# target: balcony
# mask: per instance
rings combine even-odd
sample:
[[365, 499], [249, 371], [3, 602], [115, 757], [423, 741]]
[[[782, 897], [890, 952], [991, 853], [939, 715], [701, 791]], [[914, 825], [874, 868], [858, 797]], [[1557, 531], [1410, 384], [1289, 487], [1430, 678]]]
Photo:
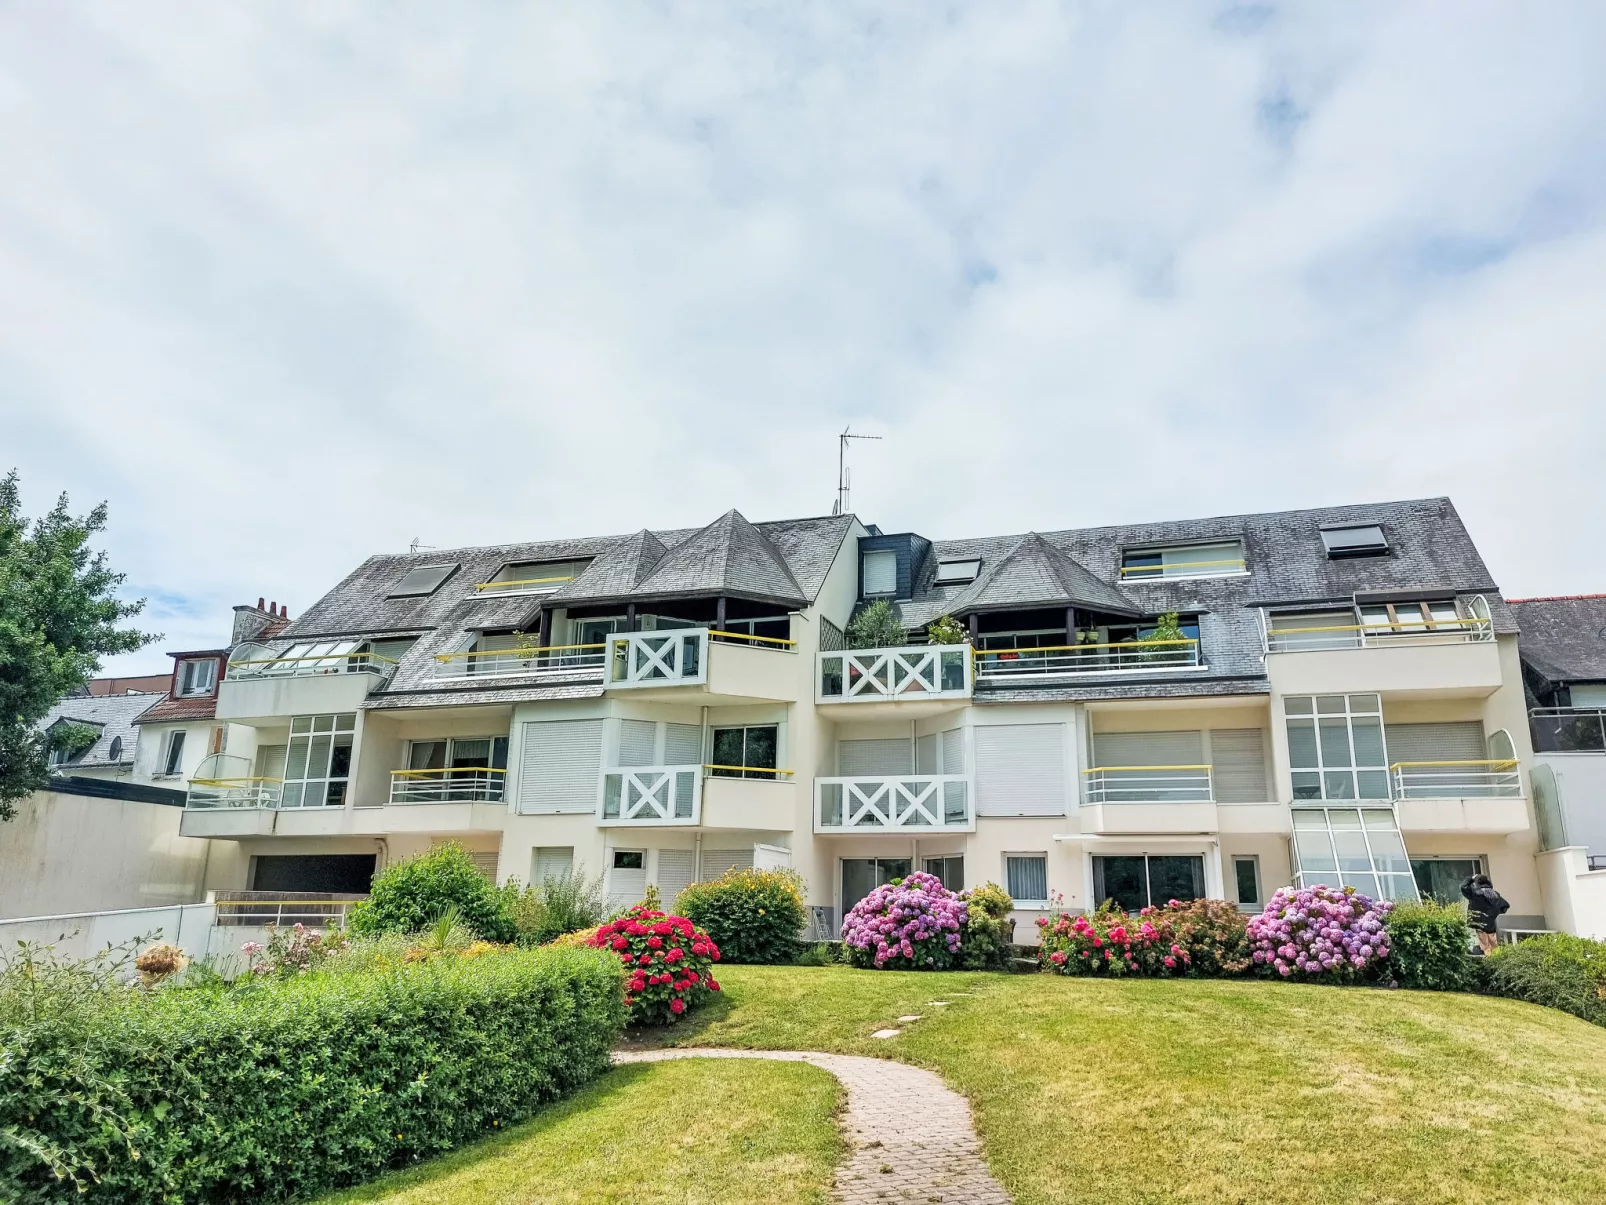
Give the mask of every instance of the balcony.
[[1190, 834], [1218, 831], [1219, 821], [1213, 794], [1210, 764], [1096, 767], [1085, 770], [1081, 822], [1082, 831], [1091, 834]]
[[598, 823], [603, 826], [664, 825], [692, 826], [701, 822], [702, 767], [695, 765], [609, 768], [602, 773], [602, 787], [598, 810]]
[[1308, 627], [1266, 627], [1264, 645], [1266, 653], [1304, 652], [1494, 642], [1492, 627], [1489, 618], [1457, 618], [1405, 623], [1382, 623], [1331, 625]]
[[982, 684], [1049, 681], [1104, 676], [1121, 676], [1206, 670], [1201, 659], [1200, 641], [1186, 638], [1177, 640], [1133, 641], [1116, 644], [1090, 644], [1019, 649], [973, 650], [975, 679]]
[[963, 775], [901, 775], [815, 778], [814, 831], [819, 834], [868, 835], [883, 833], [913, 835], [925, 832], [967, 832], [975, 829], [971, 779]]
[[1513, 760], [1476, 760], [1465, 761], [1399, 762], [1390, 767], [1393, 796], [1397, 801], [1416, 799], [1486, 798], [1518, 798], [1523, 794], [1518, 763]]
[[1606, 753], [1606, 710], [1589, 708], [1567, 708], [1547, 707], [1530, 710], [1530, 727], [1535, 751], [1543, 753]]
[[512, 650], [461, 651], [436, 655], [432, 676], [439, 682], [461, 684], [472, 681], [517, 679], [544, 682], [593, 682], [602, 680], [608, 648], [603, 644], [532, 647]]
[[455, 767], [446, 769], [396, 770], [391, 772], [389, 803], [395, 805], [413, 805], [470, 802], [491, 803], [503, 801], [507, 770], [490, 767]]
[[608, 639], [604, 670], [607, 690], [658, 690], [673, 699], [689, 688], [702, 696], [696, 701], [705, 703], [767, 701], [795, 701], [807, 689], [793, 640], [705, 628], [689, 628], [612, 634]]
[[295, 644], [279, 652], [253, 643], [239, 646], [229, 660], [225, 678], [218, 687], [217, 718], [245, 722], [295, 715], [354, 712], [368, 693], [388, 679], [395, 667], [395, 660], [364, 650], [365, 641], [342, 640]]
[[281, 779], [258, 777], [234, 778], [196, 778], [191, 780], [186, 801], [186, 809], [275, 809], [280, 806], [283, 784]]
[[899, 714], [914, 715], [907, 705], [968, 699], [972, 692], [972, 659], [969, 645], [944, 645], [824, 652], [817, 657], [816, 702], [822, 704], [898, 704]]

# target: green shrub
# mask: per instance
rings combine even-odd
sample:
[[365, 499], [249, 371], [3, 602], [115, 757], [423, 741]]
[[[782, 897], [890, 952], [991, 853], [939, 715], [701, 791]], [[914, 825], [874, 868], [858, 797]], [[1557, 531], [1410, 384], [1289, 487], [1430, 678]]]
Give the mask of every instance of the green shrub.
[[933, 645], [954, 645], [968, 643], [969, 639], [968, 627], [946, 613], [928, 625], [926, 631], [928, 642]]
[[846, 960], [844, 956], [841, 942], [820, 941], [812, 944], [801, 950], [795, 959], [793, 965], [805, 967], [823, 967], [843, 964]]
[[427, 1158], [528, 1116], [540, 1105], [585, 1083], [604, 1071], [625, 1017], [618, 960], [593, 950], [540, 950], [434, 960], [381, 972], [248, 978], [232, 989], [129, 991], [99, 995], [97, 1006], [0, 1016], [0, 1200], [22, 1205], [64, 1201], [142, 1205], [297, 1200]]
[[417, 933], [427, 929], [444, 913], [455, 905], [463, 924], [484, 940], [503, 943], [515, 941], [519, 933], [508, 914], [506, 896], [489, 883], [458, 844], [445, 844], [385, 868], [374, 878], [368, 900], [360, 902], [352, 908], [348, 927], [353, 934]]
[[582, 872], [545, 878], [541, 883], [521, 887], [514, 881], [502, 889], [508, 913], [515, 926], [520, 944], [541, 945], [567, 933], [594, 928], [603, 920], [606, 911], [600, 878], [590, 879]]
[[738, 868], [726, 872], [721, 878], [688, 886], [674, 901], [675, 911], [706, 931], [718, 947], [725, 961], [735, 963], [788, 964], [797, 956], [807, 918], [801, 877], [792, 870], [755, 870]]
[[849, 647], [857, 649], [892, 648], [904, 646], [908, 643], [908, 634], [890, 603], [882, 598], [863, 608], [850, 622], [846, 632]]
[[962, 927], [959, 966], [969, 970], [1005, 970], [1010, 966], [1013, 923], [1009, 916], [1014, 906], [1013, 900], [1003, 888], [989, 882], [961, 894], [960, 898], [967, 906], [967, 918]]
[[1472, 982], [1470, 946], [1472, 939], [1464, 903], [1448, 905], [1425, 899], [1421, 903], [1405, 902], [1397, 904], [1384, 921], [1390, 940], [1389, 968], [1402, 987], [1421, 990], [1466, 991]]
[[1606, 1025], [1606, 943], [1564, 934], [1545, 934], [1499, 948], [1481, 960], [1483, 965], [1478, 976], [1485, 991], [1558, 1009], [1599, 1025]]

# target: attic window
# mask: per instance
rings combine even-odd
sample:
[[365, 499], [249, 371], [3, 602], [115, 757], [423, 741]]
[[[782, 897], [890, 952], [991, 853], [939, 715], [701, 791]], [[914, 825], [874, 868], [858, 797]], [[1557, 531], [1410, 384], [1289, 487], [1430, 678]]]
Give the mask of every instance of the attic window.
[[387, 597], [392, 598], [427, 596], [433, 593], [457, 568], [457, 563], [441, 565], [421, 566], [409, 570], [393, 587]]
[[504, 565], [490, 580], [476, 585], [476, 591], [487, 594], [549, 594], [561, 589], [580, 575], [590, 564], [590, 560], [572, 560], [566, 561], [522, 562]]
[[178, 672], [178, 696], [187, 698], [210, 696], [214, 691], [218, 662], [214, 659], [195, 659], [179, 661]]
[[863, 552], [861, 566], [862, 592], [865, 597], [890, 596], [896, 594], [897, 582], [897, 553], [893, 550], [874, 550]]
[[1387, 555], [1390, 546], [1381, 526], [1373, 524], [1321, 529], [1320, 533], [1328, 558], [1333, 559]]
[[1244, 573], [1246, 568], [1243, 544], [1238, 540], [1123, 551], [1120, 574], [1122, 581], [1220, 576]]
[[980, 559], [956, 559], [939, 561], [935, 581], [939, 585], [968, 583], [974, 580], [979, 572]]

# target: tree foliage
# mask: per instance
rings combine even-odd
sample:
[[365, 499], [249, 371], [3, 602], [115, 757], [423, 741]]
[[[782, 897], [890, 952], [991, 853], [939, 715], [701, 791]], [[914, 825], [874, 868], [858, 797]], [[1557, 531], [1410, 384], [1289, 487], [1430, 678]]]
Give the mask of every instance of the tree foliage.
[[927, 626], [928, 642], [933, 645], [955, 645], [969, 642], [969, 628], [950, 615], [945, 614]]
[[108, 567], [105, 553], [90, 549], [90, 539], [106, 528], [107, 508], [103, 502], [81, 518], [71, 515], [65, 494], [47, 514], [31, 521], [22, 513], [18, 475], [14, 470], [0, 481], [0, 820], [11, 819], [15, 801], [47, 785], [50, 738], [36, 726], [60, 698], [84, 687], [106, 656], [134, 651], [156, 638], [122, 625], [143, 609], [144, 600], [124, 601], [114, 595], [125, 578]]
[[851, 620], [846, 633], [850, 647], [857, 649], [892, 648], [901, 647], [907, 643], [907, 632], [890, 603], [883, 598], [868, 605]]

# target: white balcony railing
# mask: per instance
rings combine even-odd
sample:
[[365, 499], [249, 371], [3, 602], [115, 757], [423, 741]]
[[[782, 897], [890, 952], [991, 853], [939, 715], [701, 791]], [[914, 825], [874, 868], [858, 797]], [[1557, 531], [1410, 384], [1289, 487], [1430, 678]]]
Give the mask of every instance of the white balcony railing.
[[1213, 801], [1211, 765], [1206, 764], [1106, 767], [1096, 767], [1084, 771], [1084, 795], [1088, 803], [1207, 803]]
[[971, 778], [963, 775], [898, 775], [894, 776], [848, 776], [815, 779], [815, 832], [866, 834], [877, 832], [967, 831], [974, 830]]
[[282, 795], [282, 779], [261, 777], [244, 777], [240, 778], [197, 778], [190, 781], [185, 807], [193, 809], [275, 809], [279, 807]]
[[504, 797], [506, 770], [492, 767], [454, 767], [446, 769], [392, 770], [389, 800], [391, 804], [422, 804], [456, 802], [500, 802]]
[[1394, 763], [1390, 768], [1393, 796], [1396, 800], [1519, 797], [1523, 794], [1519, 766], [1515, 760], [1469, 760], [1465, 761], [1419, 761]]
[[615, 633], [608, 638], [606, 653], [606, 683], [611, 688], [625, 688], [700, 684], [706, 681], [710, 631], [706, 629], [669, 629], [649, 632]]
[[433, 676], [437, 679], [461, 680], [466, 678], [481, 679], [525, 678], [538, 680], [593, 681], [602, 678], [606, 657], [606, 646], [602, 644], [532, 647], [510, 650], [462, 651], [437, 655]]
[[1486, 618], [1457, 618], [1403, 623], [1380, 623], [1277, 628], [1269, 626], [1265, 633], [1265, 648], [1268, 653], [1410, 646], [1428, 644], [1487, 642], [1494, 639], [1490, 620]]
[[974, 649], [976, 679], [983, 682], [1041, 679], [1100, 674], [1127, 674], [1197, 669], [1202, 668], [1199, 641], [1195, 639], [1170, 640], [1014, 649]]
[[967, 644], [836, 651], [818, 654], [817, 700], [821, 702], [867, 702], [893, 699], [926, 700], [970, 697], [972, 687], [971, 650]]
[[694, 825], [700, 822], [701, 803], [702, 767], [697, 765], [609, 768], [603, 771], [598, 809], [599, 822], [609, 825]]

